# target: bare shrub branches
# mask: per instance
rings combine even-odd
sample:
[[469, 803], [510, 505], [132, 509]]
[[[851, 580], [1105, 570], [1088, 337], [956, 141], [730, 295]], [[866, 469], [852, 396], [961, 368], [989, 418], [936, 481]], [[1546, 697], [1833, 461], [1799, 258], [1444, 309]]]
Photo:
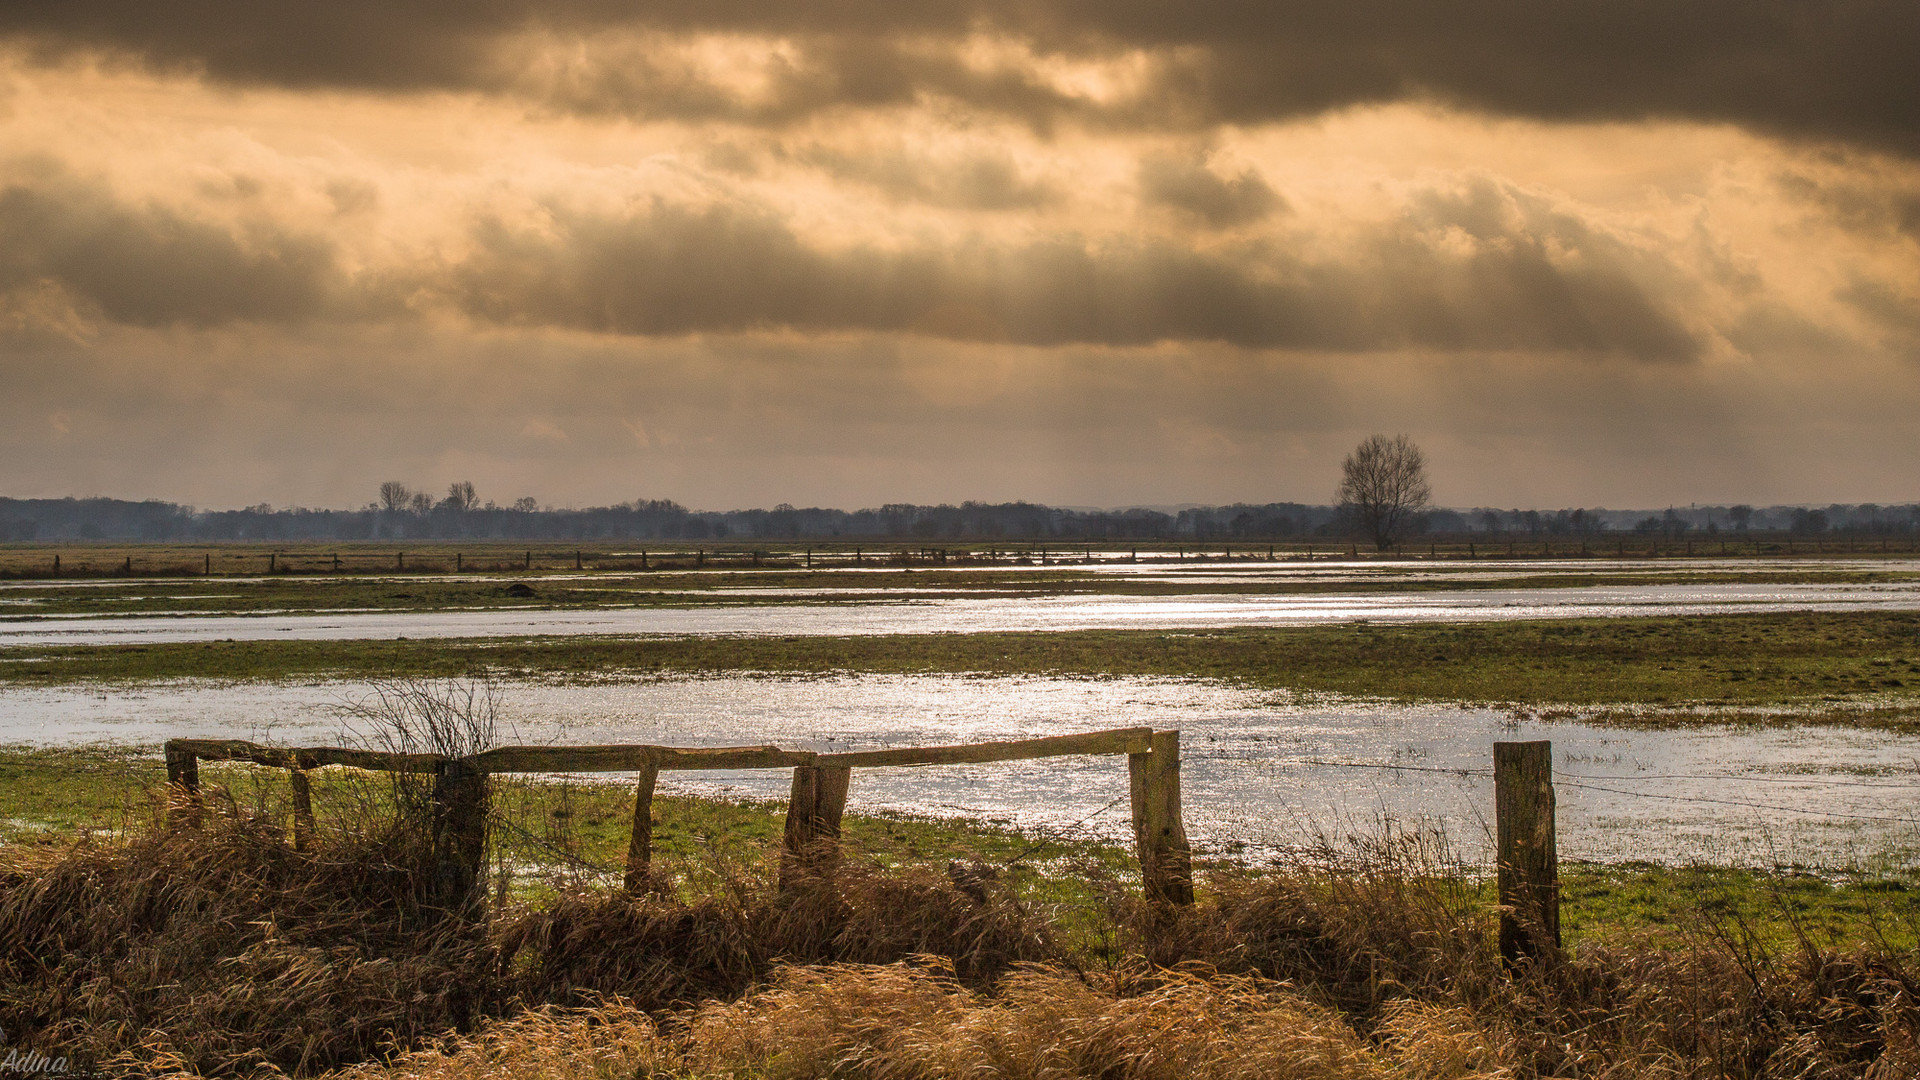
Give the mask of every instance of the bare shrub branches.
[[436, 754], [451, 758], [470, 757], [493, 747], [497, 743], [500, 707], [500, 692], [488, 681], [410, 679], [373, 683], [368, 696], [340, 705], [337, 709], [352, 731], [371, 749], [400, 754]]

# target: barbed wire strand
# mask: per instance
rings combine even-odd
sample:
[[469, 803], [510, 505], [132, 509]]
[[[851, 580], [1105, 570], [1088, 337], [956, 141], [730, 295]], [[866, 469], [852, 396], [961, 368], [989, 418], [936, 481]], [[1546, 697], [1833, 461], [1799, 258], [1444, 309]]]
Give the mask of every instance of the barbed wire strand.
[[1709, 797], [1669, 795], [1555, 780], [1557, 785], [1579, 789], [1600, 791], [1636, 797], [1681, 802], [1726, 805], [1853, 820], [1905, 824], [1911, 824], [1916, 819], [1910, 818], [1864, 815], [1739, 800], [1718, 799]]
[[[1842, 819], [1902, 824], [1914, 823], [1912, 818], [1856, 814], [1749, 801], [1655, 793], [1580, 783], [1580, 779], [1604, 779], [1608, 780], [1653, 779], [1657, 777], [1592, 777], [1581, 774], [1560, 773], [1554, 777], [1555, 785], [1666, 801], [1736, 806]], [[1446, 774], [1465, 778], [1469, 777], [1484, 778], [1492, 775], [1492, 771], [1485, 769], [1448, 768], [1319, 759], [1292, 759], [1294, 764]], [[1659, 777], [1666, 779], [1789, 780], [1793, 778], [1751, 777], [1723, 775], [1678, 774]], [[1820, 781], [1816, 779], [1807, 782], [1829, 784], [1833, 786], [1857, 786], [1914, 790], [1907, 785], [1882, 785], [1843, 781]]]
[[[1887, 790], [1920, 792], [1920, 781], [1910, 784], [1839, 780], [1813, 776], [1762, 776], [1738, 774], [1677, 774], [1671, 773], [1624, 775], [1611, 775], [1555, 772], [1555, 780], [1594, 780], [1616, 782], [1627, 782], [1649, 780], [1726, 780], [1746, 782], [1793, 783], [1839, 787], [1856, 787]], [[1492, 776], [1492, 770], [1484, 768], [1418, 766], [1388, 763], [1345, 761], [1326, 759], [1290, 759], [1281, 763], [1445, 774], [1463, 777], [1483, 778]]]
[[1732, 774], [1640, 774], [1628, 776], [1569, 773], [1557, 773], [1555, 778], [1610, 781], [1667, 780], [1735, 780], [1743, 782], [1796, 783], [1920, 792], [1920, 780], [1913, 784], [1885, 783], [1840, 780], [1809, 776], [1763, 776]]
[[1003, 867], [1010, 868], [1030, 855], [1040, 850], [1049, 843], [1059, 843], [1068, 835], [1084, 826], [1095, 818], [1103, 814], [1131, 796], [1130, 790], [1075, 822], [1056, 831], [1050, 836], [1045, 835], [1029, 847], [1002, 863]]

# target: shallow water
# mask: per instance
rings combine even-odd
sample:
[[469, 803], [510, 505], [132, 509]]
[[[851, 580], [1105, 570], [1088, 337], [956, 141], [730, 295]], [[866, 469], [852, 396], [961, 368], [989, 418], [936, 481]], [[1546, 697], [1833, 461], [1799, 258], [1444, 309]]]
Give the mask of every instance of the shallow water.
[[1107, 629], [1189, 629], [1317, 624], [1362, 621], [1418, 623], [1755, 612], [1920, 610], [1920, 584], [1842, 584], [1792, 585], [1731, 583], [1512, 589], [1368, 594], [996, 597], [730, 607], [563, 610], [494, 609], [429, 612], [340, 612], [305, 615], [0, 618], [0, 647], [125, 644], [227, 640], [316, 640], [604, 635], [858, 635]]
[[[1382, 821], [1442, 827], [1468, 858], [1484, 858], [1493, 796], [1487, 769], [1495, 739], [1550, 739], [1554, 742], [1562, 857], [1610, 861], [1637, 859], [1842, 867], [1915, 846], [1920, 740], [1837, 728], [1704, 728], [1646, 732], [1513, 719], [1492, 710], [1312, 699], [1192, 680], [867, 676], [822, 678], [682, 678], [589, 685], [502, 684], [503, 740], [536, 743], [644, 742], [677, 745], [777, 744], [820, 751], [953, 743], [1141, 725], [1182, 730], [1183, 790], [1189, 832], [1201, 849], [1263, 855], [1326, 834], [1377, 833]], [[143, 688], [0, 689], [0, 741], [66, 744], [103, 740], [151, 745], [171, 736], [244, 737], [288, 743], [331, 744], [345, 735], [337, 706], [368, 694], [365, 684], [326, 682], [295, 685], [170, 684]], [[980, 817], [1048, 831], [1072, 827], [1117, 840], [1127, 834], [1126, 766], [1120, 758], [1066, 758], [1035, 762], [857, 772], [849, 806]], [[776, 771], [663, 774], [662, 789], [784, 799], [788, 776]]]

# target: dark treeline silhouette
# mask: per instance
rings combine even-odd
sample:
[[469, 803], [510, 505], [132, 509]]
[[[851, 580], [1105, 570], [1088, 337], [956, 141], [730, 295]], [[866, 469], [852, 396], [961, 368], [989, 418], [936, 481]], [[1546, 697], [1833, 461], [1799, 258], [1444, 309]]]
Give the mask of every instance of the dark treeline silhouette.
[[[505, 507], [476, 499], [471, 485], [458, 484], [440, 501], [394, 484], [383, 485], [381, 500], [353, 510], [253, 507], [210, 511], [156, 500], [0, 498], [0, 541], [257, 541], [438, 539], [735, 541], [926, 540], [1292, 541], [1344, 537], [1348, 530], [1333, 506], [1292, 503], [1242, 504], [1163, 511], [1155, 509], [1097, 510], [1056, 508], [1027, 503], [895, 504], [853, 511], [780, 505], [770, 509], [698, 511], [661, 499], [579, 509], [545, 508], [529, 497]], [[1550, 510], [1431, 509], [1420, 523], [1423, 534], [1462, 537], [1580, 537], [1604, 534], [1655, 535], [1668, 538], [1757, 533], [1879, 535], [1912, 535], [1920, 523], [1920, 504], [1820, 506], [1700, 506], [1662, 511], [1579, 509]]]
[[447, 539], [720, 541], [870, 539], [909, 540], [1005, 539], [1010, 540], [1108, 539], [1115, 540], [1281, 538], [1325, 532], [1333, 520], [1333, 508], [1290, 503], [1186, 509], [1171, 513], [1144, 508], [1113, 511], [1064, 509], [1026, 503], [938, 505], [895, 504], [853, 511], [780, 505], [768, 510], [696, 511], [663, 499], [580, 509], [542, 508], [530, 498], [505, 507], [454, 497], [436, 502], [415, 492], [388, 488], [380, 501], [355, 510], [254, 507], [210, 512], [168, 502], [101, 499], [20, 500], [0, 498], [0, 540], [214, 541]]

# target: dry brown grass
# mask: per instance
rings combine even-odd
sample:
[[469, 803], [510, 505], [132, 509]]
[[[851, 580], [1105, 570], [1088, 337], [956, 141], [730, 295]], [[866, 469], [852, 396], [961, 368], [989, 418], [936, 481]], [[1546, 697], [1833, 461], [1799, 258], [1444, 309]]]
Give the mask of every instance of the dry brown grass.
[[432, 906], [430, 850], [403, 816], [325, 832], [311, 850], [295, 851], [279, 816], [216, 797], [201, 828], [185, 831], [148, 830], [129, 843], [85, 845], [57, 854], [6, 849], [12, 864], [0, 868], [0, 1029], [17, 1041], [139, 1074], [178, 1067], [209, 1075], [312, 1074], [420, 1044], [532, 1006], [593, 1003], [604, 992], [659, 1010], [739, 995], [767, 977], [777, 962], [889, 961], [921, 953], [940, 953], [971, 978], [987, 979], [1017, 962], [1057, 957], [1043, 923], [1005, 893], [969, 894], [932, 871], [888, 872], [849, 862], [833, 882], [815, 881], [784, 895], [765, 882], [733, 877], [716, 896], [695, 903], [585, 889], [538, 907], [515, 906], [478, 920]]
[[1286, 868], [1254, 876], [1225, 870], [1209, 877], [1209, 901], [1188, 910], [1150, 907], [1124, 893], [1116, 893], [1122, 921], [1134, 931], [1134, 948], [1149, 961], [1165, 966], [1198, 960], [1225, 971], [1254, 973], [1303, 987], [1328, 1005], [1366, 1015], [1386, 1002], [1409, 996], [1437, 997], [1474, 1004], [1486, 1001], [1505, 985], [1495, 948], [1497, 915], [1439, 837], [1429, 833], [1394, 833], [1381, 838], [1356, 840], [1337, 846], [1328, 841], [1294, 855]]
[[655, 1010], [741, 994], [768, 975], [776, 960], [807, 963], [884, 963], [909, 955], [938, 954], [969, 981], [989, 980], [1015, 963], [1061, 958], [1043, 922], [1002, 888], [964, 892], [946, 876], [921, 867], [886, 871], [850, 860], [830, 882], [815, 879], [784, 895], [763, 882], [734, 877], [716, 895], [691, 903], [656, 896], [635, 898], [607, 891], [582, 892], [539, 907], [504, 913], [494, 935], [514, 991], [525, 1000], [570, 1004], [599, 995], [617, 994]]
[[426, 903], [426, 847], [403, 816], [378, 817], [378, 800], [304, 852], [292, 849], [278, 814], [215, 798], [201, 829], [48, 853], [12, 849], [0, 869], [0, 1024], [14, 1045], [49, 1047], [128, 1075], [317, 1075], [337, 1069], [344, 1078], [575, 1077], [1203, 1080], [1214, 1077], [1411, 1080], [1697, 1078], [1875, 1080], [1920, 1076], [1920, 964], [1913, 953], [1865, 943], [1843, 954], [1804, 939], [1776, 949], [1735, 921], [1707, 922], [1584, 946], [1564, 963], [1508, 977], [1493, 949], [1495, 912], [1430, 838], [1408, 837], [1310, 853], [1262, 875], [1214, 874], [1193, 909], [1148, 908], [1120, 881], [1106, 882], [1107, 911], [1072, 915], [1107, 927], [1098, 949], [1069, 948], [1052, 921], [991, 883], [962, 889], [931, 867], [887, 871], [849, 858], [836, 877], [781, 894], [767, 881], [718, 872], [706, 899], [632, 898], [591, 886], [465, 919]]
[[672, 1077], [676, 1056], [670, 1043], [661, 1038], [653, 1018], [626, 1001], [612, 1000], [581, 1009], [562, 1009], [548, 1006], [527, 1010], [507, 1019], [490, 1021], [471, 1037], [447, 1040], [444, 1046], [419, 1049], [386, 1063], [367, 1063], [331, 1074], [333, 1080], [523, 1080], [633, 1080], [638, 1077]]
[[898, 965], [784, 969], [769, 988], [734, 1004], [709, 1006], [693, 1018], [684, 1037], [685, 1059], [695, 1074], [726, 1075], [729, 1071], [781, 1080], [848, 1075], [889, 1080], [941, 1080], [986, 1076], [1014, 1078], [1125, 1077], [1140, 1080], [1226, 1080], [1234, 1077], [1357, 1080], [1384, 1076], [1380, 1058], [1340, 1016], [1262, 980], [1200, 972], [1158, 972], [1142, 982], [1126, 971], [1093, 978], [1052, 967], [1027, 967], [1010, 974], [987, 996], [965, 988], [938, 966]]
[[987, 995], [963, 985], [942, 963], [928, 959], [913, 963], [782, 967], [763, 990], [732, 1003], [713, 1003], [661, 1030], [626, 1002], [566, 1014], [541, 1010], [497, 1025], [444, 1051], [420, 1051], [380, 1068], [364, 1067], [342, 1075], [357, 1080], [436, 1080], [443, 1077], [727, 1077], [772, 1080], [853, 1077], [894, 1080], [1109, 1078], [1113, 1080], [1385, 1080], [1395, 1074], [1388, 1060], [1335, 1014], [1263, 980], [1189, 973], [1157, 975], [1144, 987], [1119, 974], [1094, 980], [1052, 966], [1020, 968]]
[[1141, 952], [1162, 964], [1197, 963], [1280, 981], [1346, 1017], [1414, 1075], [1511, 1075], [1519, 1077], [1880, 1078], [1920, 1076], [1920, 956], [1865, 942], [1844, 953], [1803, 938], [1775, 950], [1737, 921], [1697, 921], [1606, 944], [1588, 944], [1561, 964], [1511, 973], [1503, 970], [1494, 947], [1496, 913], [1428, 841], [1402, 836], [1346, 851], [1313, 853], [1288, 870], [1257, 877], [1227, 875], [1215, 880], [1214, 900], [1183, 913], [1131, 908]]
[[280, 827], [230, 806], [216, 809], [207, 829], [189, 833], [150, 832], [126, 844], [81, 846], [61, 856], [8, 866], [0, 875], [0, 1026], [11, 1036], [96, 1061], [178, 1062], [206, 1072], [233, 1073], [269, 1069], [310, 1072], [366, 1057], [388, 1043], [411, 1041], [470, 1024], [486, 1003], [484, 972], [490, 955], [481, 928], [437, 913], [422, 902], [421, 854], [403, 830], [341, 838], [311, 853], [294, 852]]

